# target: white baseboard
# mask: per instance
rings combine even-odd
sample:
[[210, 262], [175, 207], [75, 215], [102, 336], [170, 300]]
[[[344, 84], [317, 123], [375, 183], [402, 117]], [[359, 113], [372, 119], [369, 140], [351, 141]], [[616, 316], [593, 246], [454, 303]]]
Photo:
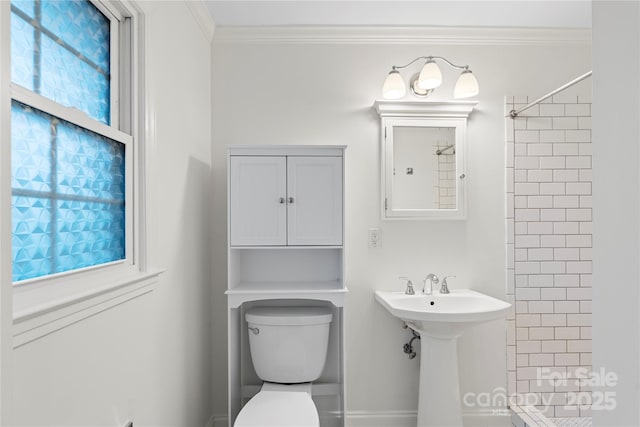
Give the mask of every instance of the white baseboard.
[[345, 415], [345, 425], [349, 427], [415, 427], [417, 422], [417, 411], [347, 411]]
[[[345, 418], [345, 427], [415, 427], [417, 422], [417, 411], [347, 411]], [[464, 412], [463, 417], [464, 427], [511, 427], [511, 421], [508, 410], [497, 412], [488, 410], [482, 411]], [[226, 414], [213, 414], [205, 427], [227, 427], [228, 421]]]
[[[415, 427], [417, 422], [417, 411], [350, 411], [346, 413], [346, 427]], [[508, 410], [496, 412], [488, 410], [486, 411], [476, 411], [463, 413], [463, 419], [464, 427], [511, 427], [510, 416]]]
[[511, 413], [507, 408], [499, 410], [488, 410], [467, 411], [463, 412], [463, 419], [464, 427], [511, 427]]
[[228, 418], [226, 414], [213, 414], [210, 418], [205, 427], [227, 427], [228, 425]]

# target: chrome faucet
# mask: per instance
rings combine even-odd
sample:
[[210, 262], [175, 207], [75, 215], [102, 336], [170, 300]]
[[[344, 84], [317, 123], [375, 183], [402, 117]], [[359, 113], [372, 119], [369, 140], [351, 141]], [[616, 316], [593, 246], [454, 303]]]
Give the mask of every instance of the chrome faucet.
[[447, 279], [450, 278], [454, 278], [457, 276], [447, 276], [443, 278], [440, 291], [441, 294], [449, 294], [450, 292], [448, 288]]
[[[433, 284], [437, 285], [439, 282], [438, 278], [435, 274], [429, 273], [424, 280], [422, 293], [428, 295], [432, 295], [433, 293]], [[427, 293], [427, 280], [431, 281], [430, 282], [429, 287]]]
[[410, 295], [414, 295], [415, 293], [412, 281], [406, 277], [399, 277], [399, 279], [407, 281], [406, 286], [405, 294]]

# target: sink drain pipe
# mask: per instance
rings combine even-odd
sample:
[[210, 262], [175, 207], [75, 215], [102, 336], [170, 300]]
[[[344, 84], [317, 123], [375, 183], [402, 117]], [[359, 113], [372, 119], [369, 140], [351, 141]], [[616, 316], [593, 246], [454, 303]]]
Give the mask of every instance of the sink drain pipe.
[[409, 329], [413, 335], [409, 342], [404, 344], [403, 349], [404, 353], [408, 355], [409, 359], [413, 359], [416, 357], [416, 353], [413, 348], [413, 343], [416, 339], [420, 341], [420, 335], [406, 323], [404, 323], [403, 326], [404, 329]]

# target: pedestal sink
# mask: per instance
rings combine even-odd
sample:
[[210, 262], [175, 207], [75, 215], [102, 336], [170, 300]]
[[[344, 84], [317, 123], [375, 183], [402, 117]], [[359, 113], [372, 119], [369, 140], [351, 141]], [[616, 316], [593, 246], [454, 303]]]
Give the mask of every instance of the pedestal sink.
[[458, 376], [457, 353], [457, 339], [468, 326], [504, 318], [511, 305], [501, 300], [470, 290], [452, 290], [450, 294], [441, 294], [436, 292], [432, 295], [407, 295], [401, 292], [385, 291], [375, 291], [375, 299], [394, 316], [404, 321], [421, 336], [421, 347], [418, 419], [417, 427], [463, 427]]

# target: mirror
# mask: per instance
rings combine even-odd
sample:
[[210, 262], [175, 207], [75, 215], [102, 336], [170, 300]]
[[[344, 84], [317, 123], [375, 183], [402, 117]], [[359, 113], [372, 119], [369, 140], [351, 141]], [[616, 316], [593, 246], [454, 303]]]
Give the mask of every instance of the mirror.
[[391, 209], [400, 210], [456, 209], [456, 201], [455, 162], [456, 158], [455, 135], [455, 128], [439, 127], [400, 126], [392, 128], [393, 136], [392, 175], [391, 182], [393, 198]]
[[[422, 109], [398, 110], [398, 102], [388, 101], [378, 101], [376, 105], [382, 117], [382, 210], [384, 219], [465, 219], [465, 144], [466, 118], [476, 102], [435, 103], [421, 103]], [[447, 112], [442, 109], [443, 105], [450, 108], [452, 104], [465, 107], [468, 112], [463, 111]], [[428, 115], [424, 108], [426, 104], [432, 107], [436, 104], [442, 108], [437, 111], [430, 110]], [[389, 112], [390, 107], [396, 108]]]

